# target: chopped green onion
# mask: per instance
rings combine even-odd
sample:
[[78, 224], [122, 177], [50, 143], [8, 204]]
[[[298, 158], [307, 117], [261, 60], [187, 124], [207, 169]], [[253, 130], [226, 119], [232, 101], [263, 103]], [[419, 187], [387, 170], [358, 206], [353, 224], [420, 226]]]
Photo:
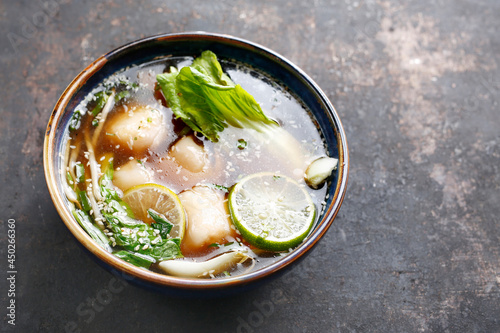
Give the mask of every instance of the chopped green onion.
[[241, 150], [245, 149], [247, 146], [247, 142], [243, 139], [239, 139], [238, 141], [237, 148]]
[[78, 198], [83, 210], [88, 213], [89, 212], [91, 211], [92, 207], [91, 207], [89, 199], [85, 191], [78, 191]]
[[74, 183], [73, 177], [72, 176], [70, 172], [68, 171], [66, 174], [66, 178], [69, 185], [73, 185]]
[[140, 267], [149, 268], [152, 264], [156, 262], [156, 260], [152, 257], [151, 256], [133, 252], [123, 250], [112, 254], [136, 266]]
[[78, 110], [76, 110], [70, 120], [69, 127], [70, 131], [74, 131], [78, 129], [80, 127], [81, 123], [82, 111]]
[[79, 163], [75, 165], [75, 172], [76, 180], [79, 184], [80, 183], [84, 182], [85, 178], [85, 169], [83, 164]]

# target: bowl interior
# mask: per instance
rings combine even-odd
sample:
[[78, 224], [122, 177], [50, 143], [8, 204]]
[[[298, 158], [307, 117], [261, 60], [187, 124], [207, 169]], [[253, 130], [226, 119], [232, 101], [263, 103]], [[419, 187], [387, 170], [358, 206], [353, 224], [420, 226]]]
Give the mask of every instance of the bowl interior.
[[[106, 265], [147, 282], [162, 286], [171, 286], [185, 288], [216, 288], [249, 283], [269, 275], [289, 265], [313, 247], [330, 226], [341, 205], [345, 193], [348, 171], [348, 156], [346, 139], [340, 120], [335, 110], [322, 91], [303, 71], [281, 56], [272, 51], [253, 43], [229, 36], [203, 33], [185, 33], [183, 34], [154, 36], [130, 43], [111, 52], [98, 59], [78, 75], [65, 91], [56, 105], [47, 128], [44, 151], [44, 163], [46, 178], [50, 193], [56, 207], [64, 222], [80, 243]], [[168, 56], [191, 56], [199, 54], [205, 50], [212, 50], [219, 58], [234, 60], [250, 66], [271, 76], [288, 89], [310, 109], [325, 140], [330, 156], [339, 158], [339, 166], [327, 190], [326, 206], [309, 237], [289, 255], [269, 266], [245, 275], [221, 279], [211, 280], [178, 278], [154, 273], [140, 269], [121, 260], [103, 250], [84, 232], [73, 218], [67, 204], [61, 182], [60, 172], [63, 168], [61, 154], [64, 149], [68, 136], [68, 126], [74, 109], [95, 86], [114, 73], [129, 66], [138, 65]]]

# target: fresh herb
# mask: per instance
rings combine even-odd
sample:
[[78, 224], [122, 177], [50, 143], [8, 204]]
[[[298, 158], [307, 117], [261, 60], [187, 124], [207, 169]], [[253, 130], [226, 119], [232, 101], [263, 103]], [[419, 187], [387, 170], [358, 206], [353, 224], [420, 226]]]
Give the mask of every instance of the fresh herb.
[[276, 181], [282, 178], [280, 177], [282, 176], [273, 175], [273, 180]]
[[157, 74], [157, 81], [170, 107], [177, 118], [181, 118], [191, 129], [202, 134], [213, 142], [218, 141], [218, 133], [230, 125], [241, 128], [252, 128], [258, 131], [262, 131], [269, 127], [279, 126], [276, 122], [267, 117], [253, 97], [239, 85], [235, 85], [228, 76], [224, 74], [215, 54], [210, 51], [204, 51], [201, 56], [195, 59], [191, 66], [185, 67], [179, 71], [173, 70], [169, 73]]
[[224, 244], [225, 248], [227, 246], [233, 245], [235, 243], [233, 242], [229, 242]]
[[228, 271], [224, 271], [223, 273], [226, 277], [230, 277], [231, 275]]
[[245, 149], [247, 146], [247, 142], [243, 139], [239, 139], [238, 141], [237, 148], [241, 150]]
[[216, 243], [213, 243], [208, 246], [209, 247], [218, 247], [216, 248], [220, 247], [220, 244]]

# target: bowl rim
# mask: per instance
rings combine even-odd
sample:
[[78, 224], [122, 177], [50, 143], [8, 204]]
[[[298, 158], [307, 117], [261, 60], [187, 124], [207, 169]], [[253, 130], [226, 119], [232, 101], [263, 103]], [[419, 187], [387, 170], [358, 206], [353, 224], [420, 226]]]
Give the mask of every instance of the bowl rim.
[[[321, 239], [333, 222], [339, 210], [345, 196], [349, 170], [349, 160], [346, 136], [340, 119], [335, 109], [327, 97], [315, 82], [296, 65], [281, 55], [259, 44], [241, 38], [223, 34], [195, 31], [197, 32], [169, 33], [159, 34], [139, 39], [123, 45], [99, 57], [76, 76], [63, 92], [54, 107], [47, 126], [44, 141], [43, 160], [45, 177], [51, 198], [63, 222], [76, 239], [89, 251], [105, 264], [135, 279], [135, 278], [161, 286], [195, 290], [228, 288], [246, 284], [263, 279], [287, 267], [306, 253]], [[230, 277], [223, 279], [202, 279], [177, 277], [165, 275], [142, 269], [126, 262], [106, 251], [98, 245], [91, 238], [76, 221], [64, 201], [63, 194], [58, 190], [57, 179], [61, 178], [54, 162], [56, 152], [55, 148], [57, 129], [59, 122], [64, 114], [69, 102], [84, 84], [107, 63], [109, 59], [135, 46], [150, 43], [187, 39], [210, 39], [216, 42], [224, 42], [252, 48], [285, 65], [308, 83], [327, 108], [337, 127], [336, 133], [339, 158], [339, 173], [338, 180], [339, 184], [336, 188], [332, 202], [324, 211], [324, 216], [306, 240], [285, 257], [273, 263], [258, 270], [238, 276]]]

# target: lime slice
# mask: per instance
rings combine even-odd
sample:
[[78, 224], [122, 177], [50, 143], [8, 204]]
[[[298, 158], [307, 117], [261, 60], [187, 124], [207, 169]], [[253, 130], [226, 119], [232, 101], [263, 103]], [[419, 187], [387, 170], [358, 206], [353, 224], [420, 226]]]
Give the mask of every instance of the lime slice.
[[148, 183], [148, 184], [134, 186], [127, 190], [124, 194], [123, 200], [129, 205], [136, 219], [142, 220], [146, 223], [150, 224], [154, 222], [152, 218], [148, 214], [148, 209], [152, 209], [156, 212], [160, 214], [173, 225], [169, 235], [175, 238], [183, 238], [185, 231], [186, 219], [184, 209], [177, 195], [167, 187], [157, 184]]
[[311, 198], [305, 189], [295, 181], [288, 177], [267, 172], [250, 175], [244, 178], [232, 188], [229, 194], [229, 207], [232, 220], [243, 237], [251, 244], [262, 249], [274, 251], [283, 251], [294, 247], [301, 243], [308, 234], [314, 224], [315, 216], [315, 207]]

